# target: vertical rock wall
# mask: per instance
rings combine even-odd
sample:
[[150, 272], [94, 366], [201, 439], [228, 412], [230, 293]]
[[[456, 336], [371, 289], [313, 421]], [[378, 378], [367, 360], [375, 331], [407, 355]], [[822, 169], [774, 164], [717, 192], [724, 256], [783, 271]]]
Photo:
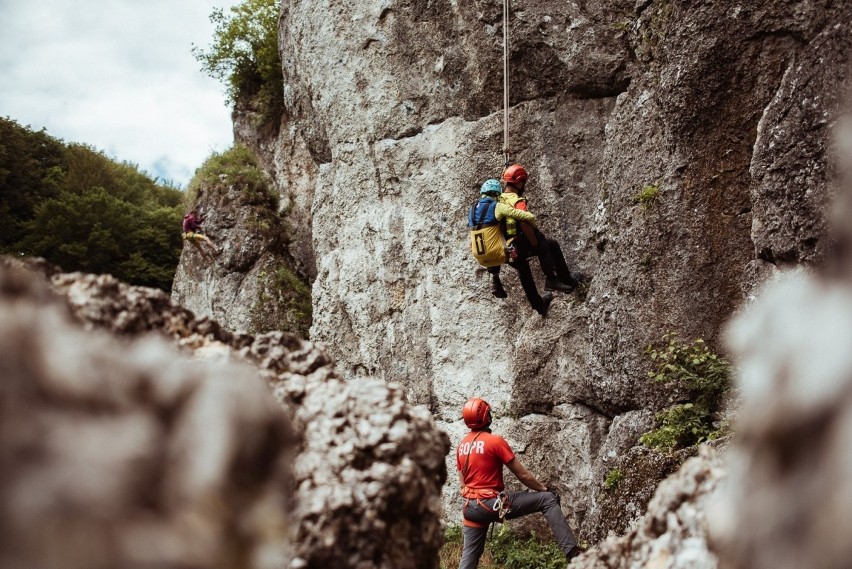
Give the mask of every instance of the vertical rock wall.
[[[511, 268], [504, 271], [509, 299], [497, 300], [489, 295], [487, 274], [471, 261], [463, 219], [484, 178], [499, 176], [502, 164], [502, 4], [493, 1], [391, 0], [379, 2], [283, 1], [279, 35], [287, 110], [276, 142], [262, 141], [281, 181], [301, 172], [298, 183], [286, 182], [311, 209], [312, 252], [316, 261], [312, 339], [326, 343], [344, 378], [373, 377], [402, 384], [410, 401], [427, 405], [455, 439], [461, 437], [460, 407], [470, 395], [486, 397], [497, 409], [498, 425], [537, 474], [561, 488], [573, 523], [600, 518], [594, 502], [610, 458], [622, 455], [648, 427], [648, 413], [669, 403], [671, 394], [647, 383], [643, 348], [671, 330], [688, 339], [701, 336], [715, 346], [721, 324], [765, 276], [781, 264], [820, 263], [828, 246], [822, 207], [827, 195], [826, 129], [844, 85], [850, 2], [821, 0], [770, 0], [698, 3], [667, 0], [595, 0], [579, 3], [515, 0], [511, 18], [511, 154], [532, 172], [527, 194], [542, 230], [559, 240], [571, 264], [593, 278], [584, 295], [558, 296], [544, 320], [528, 307]], [[654, 202], [641, 203], [637, 196], [644, 188], [658, 195]], [[447, 512], [456, 512], [448, 491]]]
[[[852, 521], [852, 474], [847, 454], [852, 430], [852, 353], [848, 348], [852, 340], [852, 124], [847, 101], [844, 116], [825, 125], [832, 137], [829, 165], [832, 193], [839, 193], [831, 206], [831, 248], [828, 261], [821, 271], [792, 270], [779, 273], [777, 279], [763, 287], [756, 301], [745, 306], [727, 328], [726, 341], [736, 362], [742, 402], [734, 436], [700, 447], [699, 456], [686, 462], [677, 474], [661, 484], [639, 523], [623, 537], [612, 536], [570, 564], [588, 568], [637, 569], [641, 567], [750, 569], [806, 567], [820, 569], [847, 568], [852, 550], [847, 534]], [[805, 71], [811, 88], [843, 79], [850, 69], [847, 50], [828, 49], [812, 62], [841, 64], [798, 68], [797, 72]], [[843, 46], [850, 33], [841, 26], [833, 26], [824, 34], [841, 40], [832, 45]], [[721, 444], [731, 443], [724, 455], [716, 451]]]

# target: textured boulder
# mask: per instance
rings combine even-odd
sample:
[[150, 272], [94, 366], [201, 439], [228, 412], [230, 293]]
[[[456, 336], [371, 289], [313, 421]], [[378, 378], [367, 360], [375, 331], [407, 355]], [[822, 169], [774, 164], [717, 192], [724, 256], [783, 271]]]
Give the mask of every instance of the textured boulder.
[[730, 342], [742, 363], [743, 412], [738, 425], [738, 443], [730, 450], [730, 482], [713, 513], [713, 533], [724, 567], [757, 569], [807, 567], [817, 569], [838, 569], [849, 566], [852, 550], [847, 531], [852, 524], [852, 469], [848, 459], [852, 433], [852, 360], [849, 348], [852, 337], [852, 286], [847, 282], [827, 282], [802, 276], [775, 286], [746, 316], [738, 319], [730, 334]]
[[200, 567], [229, 566], [274, 568], [280, 565], [288, 532], [289, 452], [294, 442], [286, 415], [271, 397], [255, 370], [246, 364], [193, 362], [163, 338], [150, 337], [128, 344], [105, 332], [87, 332], [73, 323], [66, 308], [31, 273], [0, 269], [0, 364], [3, 380], [0, 417], [0, 566], [56, 568], [165, 567]]
[[608, 538], [597, 547], [571, 562], [571, 569], [675, 569], [715, 569], [718, 565], [717, 558], [708, 545], [708, 532], [707, 511], [716, 501], [726, 478], [727, 468], [719, 454], [712, 447], [702, 446], [698, 456], [687, 460], [676, 474], [662, 483], [649, 503], [647, 512], [639, 521], [636, 527], [624, 536]]
[[[156, 439], [144, 441], [157, 450], [162, 470], [177, 469], [186, 461], [195, 469], [185, 475], [208, 479], [212, 474], [195, 463], [240, 464], [253, 458], [242, 455], [255, 449], [257, 474], [225, 468], [221, 485], [236, 484], [239, 503], [226, 502], [213, 520], [220, 531], [240, 522], [260, 546], [233, 554], [264, 554], [259, 566], [268, 562], [294, 567], [331, 567], [436, 568], [438, 547], [442, 544], [440, 490], [446, 478], [444, 459], [449, 447], [446, 435], [437, 430], [428, 410], [408, 406], [399, 387], [375, 380], [345, 382], [334, 372], [331, 360], [319, 347], [281, 332], [256, 335], [233, 333], [170, 302], [165, 292], [124, 285], [108, 275], [54, 274], [50, 281], [53, 292], [64, 299], [64, 310], [90, 331], [76, 330], [68, 323], [51, 338], [56, 360], [81, 352], [94, 360], [68, 368], [60, 378], [99, 369], [87, 395], [117, 398], [128, 406], [150, 407], [150, 422], [163, 421], [174, 429], [170, 405], [195, 409], [193, 396], [215, 400], [200, 411], [186, 414], [192, 432], [165, 446], [180, 454], [174, 467]], [[120, 473], [125, 473], [128, 497], [144, 505], [160, 496], [144, 492], [146, 479], [136, 480], [131, 465], [145, 460], [107, 446], [98, 452]], [[220, 561], [234, 542], [247, 538], [237, 531], [213, 549], [189, 534], [187, 544]], [[154, 358], [139, 370], [128, 369], [126, 385], [113, 386], [107, 373], [124, 358], [142, 361]], [[291, 438], [294, 446], [285, 465], [292, 469], [292, 483], [261, 466], [284, 453]], [[205, 386], [165, 389], [150, 378], [161, 374], [171, 383], [178, 382], [180, 364], [195, 370], [188, 379]], [[268, 414], [278, 417], [285, 434], [278, 445], [263, 441], [276, 433], [264, 425]], [[20, 349], [26, 335], [9, 333], [3, 351]], [[84, 485], [94, 500], [108, 500], [86, 486], [81, 473], [69, 472], [69, 482]], [[245, 437], [246, 446], [228, 463], [226, 450]], [[81, 422], [89, 418], [85, 399], [75, 408]], [[92, 440], [103, 436], [93, 407]], [[97, 343], [89, 337], [104, 338], [106, 332], [126, 338], [121, 345], [109, 337]], [[121, 565], [126, 553], [119, 551], [104, 566]], [[185, 557], [199, 566], [212, 566], [207, 557]], [[216, 415], [217, 405], [233, 423], [231, 430]], [[38, 277], [28, 272], [26, 278], [16, 277], [22, 289]], [[31, 514], [27, 509], [3, 515], [18, 524], [18, 516]], [[241, 483], [252, 483], [248, 497], [238, 492]], [[58, 401], [63, 402], [64, 393], [74, 387], [59, 385]], [[167, 532], [167, 527], [154, 520], [152, 531]], [[79, 337], [80, 350], [62, 338]], [[72, 454], [56, 461], [75, 465]], [[274, 491], [271, 499], [262, 494], [268, 485]], [[264, 547], [271, 540], [274, 559]], [[203, 361], [191, 368], [188, 357]], [[181, 356], [166, 342], [181, 346]], [[206, 540], [217, 534], [211, 530], [201, 536]], [[266, 485], [261, 475], [277, 480]], [[119, 522], [124, 513], [110, 512]], [[46, 285], [39, 294], [49, 299]], [[285, 411], [276, 410], [276, 398]], [[36, 369], [43, 365], [34, 355]], [[3, 491], [15, 489], [4, 482]], [[160, 355], [150, 346], [160, 346]]]

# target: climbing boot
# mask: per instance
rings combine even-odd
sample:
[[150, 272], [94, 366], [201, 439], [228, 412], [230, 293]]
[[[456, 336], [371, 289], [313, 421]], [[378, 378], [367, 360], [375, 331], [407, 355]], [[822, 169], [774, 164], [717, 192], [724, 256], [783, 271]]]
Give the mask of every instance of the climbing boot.
[[567, 560], [567, 568], [565, 569], [570, 569], [572, 560], [582, 554], [583, 550], [578, 546], [574, 546], [566, 556]]
[[507, 294], [503, 287], [502, 283], [499, 279], [493, 278], [491, 285], [491, 292], [494, 297], [499, 298], [506, 298]]
[[559, 291], [567, 294], [572, 292], [575, 288], [576, 284], [566, 284], [562, 282], [555, 277], [546, 277], [545, 284], [545, 290], [550, 291]]
[[553, 293], [549, 291], [545, 291], [541, 296], [542, 302], [541, 307], [537, 311], [540, 315], [545, 316], [551, 303], [553, 299]]

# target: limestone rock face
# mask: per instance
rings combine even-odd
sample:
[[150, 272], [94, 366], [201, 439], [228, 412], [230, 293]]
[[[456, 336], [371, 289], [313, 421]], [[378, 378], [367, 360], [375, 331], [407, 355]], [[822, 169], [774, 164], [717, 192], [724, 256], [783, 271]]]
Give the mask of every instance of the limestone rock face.
[[[3, 511], [0, 538], [4, 545], [26, 535], [19, 548], [2, 549], [15, 566], [38, 566], [44, 555], [69, 567], [129, 566], [136, 563], [206, 566], [340, 567], [435, 568], [441, 541], [440, 490], [446, 478], [444, 459], [450, 444], [426, 410], [409, 406], [400, 388], [374, 379], [345, 383], [334, 370], [331, 359], [317, 346], [280, 332], [255, 335], [235, 333], [172, 303], [162, 291], [125, 285], [108, 276], [53, 274], [49, 285], [35, 286], [35, 274], [2, 267], [4, 314], [3, 377], [15, 377], [14, 406], [4, 405], [0, 417], [4, 426], [0, 457], [4, 464], [0, 493], [23, 496]], [[50, 534], [36, 529], [56, 516], [58, 533], [68, 528], [62, 520], [84, 520], [53, 549]], [[58, 489], [77, 501], [43, 501], [32, 493], [55, 478]], [[52, 456], [50, 463], [15, 459], [26, 447]], [[91, 553], [74, 549], [87, 540], [104, 551]], [[40, 312], [31, 297], [52, 302], [52, 310]], [[61, 438], [33, 437], [41, 427]], [[103, 463], [103, 474], [91, 467]]]
[[[763, 288], [756, 301], [745, 306], [727, 328], [726, 339], [738, 367], [740, 410], [729, 449], [724, 455], [703, 444], [698, 457], [688, 460], [676, 475], [662, 483], [642, 519], [626, 536], [609, 538], [570, 565], [593, 568], [688, 567], [761, 569], [804, 567], [832, 569], [848, 566], [852, 550], [847, 537], [852, 520], [849, 459], [852, 369], [852, 263], [852, 124], [848, 102], [830, 132], [834, 170], [832, 186], [838, 193], [833, 204], [832, 239], [838, 244], [822, 271], [796, 270], [783, 272]], [[728, 441], [721, 439], [710, 444], [716, 447]]]
[[[571, 265], [592, 278], [581, 294], [557, 296], [545, 320], [529, 309], [512, 268], [503, 268], [508, 300], [490, 297], [487, 274], [470, 259], [464, 218], [484, 178], [499, 176], [502, 163], [502, 6], [492, 2], [292, 2], [283, 3], [279, 37], [287, 107], [277, 139], [257, 137], [284, 180], [301, 171], [299, 195], [311, 202], [313, 256], [316, 260], [311, 337], [327, 345], [345, 379], [369, 377], [403, 384], [408, 401], [426, 404], [455, 441], [465, 432], [459, 421], [461, 404], [471, 395], [488, 398], [535, 474], [573, 490], [567, 514], [591, 535], [605, 535], [614, 522], [603, 518], [594, 499], [613, 461], [627, 453], [648, 423], [632, 411], [653, 412], [673, 402], [674, 394], [647, 381], [644, 348], [670, 330], [688, 339], [701, 336], [717, 349], [720, 326], [778, 263], [821, 262], [827, 241], [822, 205], [828, 193], [825, 121], [833, 117], [847, 77], [849, 1], [769, 0], [733, 4], [617, 1], [514, 3], [510, 24], [510, 151], [531, 173], [527, 195], [542, 230], [559, 241]], [[445, 504], [449, 517], [456, 516], [454, 477]]]
[[[223, 173], [218, 180], [203, 184], [193, 207], [205, 217], [203, 230], [221, 250], [220, 254], [205, 259], [195, 247], [185, 242], [172, 290], [171, 299], [199, 315], [220, 321], [230, 329], [248, 332], [287, 331], [305, 337], [310, 324], [310, 294], [306, 279], [310, 259], [297, 262], [287, 249], [292, 241], [290, 216], [284, 213], [292, 209], [292, 204], [272, 194], [270, 179], [266, 184], [244, 180], [238, 175]], [[256, 167], [254, 175], [261, 176], [263, 171]]]
[[622, 537], [610, 537], [597, 547], [572, 561], [571, 569], [643, 569], [647, 568], [664, 569], [716, 569], [718, 561], [708, 544], [708, 532], [707, 511], [716, 501], [727, 476], [727, 468], [719, 454], [711, 447], [701, 446], [699, 456], [688, 459], [676, 474], [662, 483], [648, 505], [648, 509], [635, 528]]
[[316, 266], [312, 244], [312, 223], [311, 208], [313, 200], [313, 192], [318, 168], [311, 158], [309, 149], [293, 122], [286, 116], [281, 118], [277, 133], [273, 135], [266, 129], [258, 129], [255, 125], [262, 119], [247, 105], [240, 105], [234, 112], [234, 139], [254, 150], [264, 170], [272, 177], [279, 199], [278, 212], [286, 212], [287, 238], [282, 245], [293, 271], [311, 281], [316, 277]]

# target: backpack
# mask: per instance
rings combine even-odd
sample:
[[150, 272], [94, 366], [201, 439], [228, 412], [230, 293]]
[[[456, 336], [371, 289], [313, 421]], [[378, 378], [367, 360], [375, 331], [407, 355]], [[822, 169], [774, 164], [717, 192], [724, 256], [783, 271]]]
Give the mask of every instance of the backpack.
[[474, 257], [481, 266], [488, 267], [498, 266], [507, 263], [508, 257], [507, 245], [503, 233], [501, 224], [496, 218], [495, 213], [497, 201], [489, 197], [484, 197], [470, 208], [468, 216], [468, 223], [470, 231], [471, 249]]
[[201, 224], [201, 220], [193, 214], [189, 213], [183, 217], [182, 228], [184, 232], [196, 232]]

